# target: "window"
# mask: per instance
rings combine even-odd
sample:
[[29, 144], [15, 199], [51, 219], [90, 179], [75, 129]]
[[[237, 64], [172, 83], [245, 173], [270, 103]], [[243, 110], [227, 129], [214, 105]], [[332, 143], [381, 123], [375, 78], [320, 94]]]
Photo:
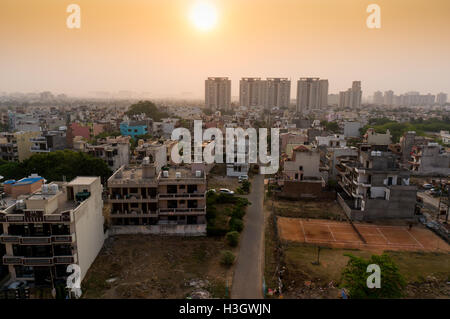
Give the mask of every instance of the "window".
[[303, 166], [299, 166], [299, 171], [303, 171]]
[[393, 179], [392, 177], [388, 177], [388, 186], [392, 185]]

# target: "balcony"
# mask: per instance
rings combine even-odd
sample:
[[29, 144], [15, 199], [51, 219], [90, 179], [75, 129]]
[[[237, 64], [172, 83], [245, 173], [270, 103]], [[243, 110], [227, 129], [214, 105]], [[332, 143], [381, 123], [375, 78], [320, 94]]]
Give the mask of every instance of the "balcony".
[[20, 243], [23, 245], [42, 245], [51, 244], [51, 237], [49, 236], [45, 237], [21, 237], [20, 239]]
[[113, 203], [131, 202], [138, 203], [155, 202], [159, 199], [155, 196], [156, 197], [148, 197], [144, 198], [140, 195], [128, 195], [124, 196], [116, 195], [109, 195], [108, 198], [108, 202]]
[[198, 215], [205, 214], [205, 208], [163, 208], [159, 209], [159, 215]]
[[52, 236], [34, 237], [21, 236], [7, 235], [0, 235], [0, 243], [7, 244], [35, 245], [47, 245], [53, 243], [75, 243], [75, 234], [70, 235], [56, 235]]
[[77, 262], [77, 260], [76, 256], [55, 256], [54, 258], [53, 256], [54, 262], [54, 264], [72, 264]]
[[204, 198], [206, 193], [176, 193], [174, 194], [159, 194], [159, 199], [177, 199], [196, 198]]
[[3, 256], [3, 264], [6, 265], [21, 265], [23, 264], [22, 259], [23, 261], [23, 257], [11, 256]]
[[75, 234], [71, 234], [73, 235], [53, 235], [52, 238], [51, 237], [53, 243], [74, 243], [75, 241]]
[[19, 244], [20, 242], [20, 236], [6, 235], [1, 235], [0, 238], [0, 243], [5, 244]]
[[38, 266], [53, 265], [53, 257], [23, 257], [23, 265], [32, 266]]
[[118, 211], [115, 213], [113, 213], [109, 216], [112, 218], [157, 218], [158, 216], [158, 212], [156, 211], [147, 211], [145, 214], [143, 211], [139, 210], [139, 211], [124, 212]]

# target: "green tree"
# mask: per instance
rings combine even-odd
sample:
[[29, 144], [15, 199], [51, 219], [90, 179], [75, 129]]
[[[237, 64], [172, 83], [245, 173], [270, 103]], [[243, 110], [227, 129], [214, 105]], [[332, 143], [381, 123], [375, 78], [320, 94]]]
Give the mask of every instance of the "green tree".
[[243, 182], [242, 180], [242, 184], [241, 187], [244, 193], [249, 193], [250, 191], [251, 184], [248, 180], [244, 180]]
[[230, 266], [234, 263], [235, 259], [235, 255], [232, 252], [228, 250], [225, 250], [221, 252], [221, 264], [226, 266]]
[[158, 108], [153, 102], [149, 101], [139, 101], [139, 102], [130, 106], [128, 110], [125, 114], [128, 116], [138, 115], [144, 113], [147, 117], [151, 118], [155, 121], [160, 121], [162, 118], [169, 117], [169, 114], [165, 112], [159, 110]]
[[67, 181], [79, 176], [100, 176], [104, 182], [111, 175], [111, 171], [107, 165], [103, 160], [93, 157], [85, 153], [72, 151], [68, 150], [45, 153], [34, 154], [29, 158], [20, 163], [0, 163], [0, 174], [8, 179], [20, 179], [34, 173], [38, 174], [46, 179], [50, 181], [61, 181], [64, 175]]
[[340, 131], [340, 130], [339, 126], [337, 122], [333, 122], [321, 121], [321, 125], [326, 129], [324, 130], [334, 133], [339, 133]]
[[[351, 254], [344, 254], [350, 258], [347, 265], [342, 272], [342, 286], [348, 289], [351, 298], [358, 299], [401, 298], [406, 285], [406, 281], [400, 273], [398, 268], [388, 254], [376, 255], [372, 255], [370, 259], [367, 260], [363, 258], [357, 257]], [[367, 278], [372, 274], [367, 272], [367, 267], [372, 264], [375, 264], [379, 266], [381, 270], [381, 288], [367, 288]]]
[[233, 231], [242, 232], [243, 228], [244, 228], [244, 224], [242, 220], [237, 218], [231, 218], [229, 222], [229, 227], [230, 231]]
[[238, 245], [239, 241], [239, 233], [236, 231], [231, 231], [226, 234], [226, 240], [229, 246], [234, 247], [235, 247]]

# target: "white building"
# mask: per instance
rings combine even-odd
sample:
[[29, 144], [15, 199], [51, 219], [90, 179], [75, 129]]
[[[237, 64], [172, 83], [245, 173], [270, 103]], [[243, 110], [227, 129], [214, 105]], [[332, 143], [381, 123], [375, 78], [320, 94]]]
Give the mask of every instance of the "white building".
[[337, 147], [346, 147], [346, 141], [344, 135], [336, 134], [335, 135], [325, 136], [316, 136], [316, 142], [318, 146]]
[[49, 185], [43, 185], [39, 190], [27, 195], [22, 195], [20, 200], [15, 201], [12, 205], [0, 207], [0, 222], [3, 232], [0, 237], [0, 243], [5, 245], [6, 252], [3, 256], [3, 264], [8, 266], [9, 273], [12, 280], [23, 280], [39, 284], [53, 285], [54, 281], [59, 279], [64, 281], [68, 277], [67, 267], [71, 264], [76, 264], [80, 266], [82, 280], [101, 249], [105, 238], [103, 226], [104, 223], [102, 193], [103, 188], [99, 177], [78, 177], [68, 183], [53, 183]]

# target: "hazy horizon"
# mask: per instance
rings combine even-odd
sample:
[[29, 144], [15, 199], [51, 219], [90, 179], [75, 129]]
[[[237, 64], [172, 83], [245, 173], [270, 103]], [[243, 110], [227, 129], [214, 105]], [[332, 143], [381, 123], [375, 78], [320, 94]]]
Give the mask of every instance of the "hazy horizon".
[[[291, 98], [295, 99], [297, 78], [311, 76], [329, 79], [329, 94], [350, 88], [352, 80], [360, 80], [366, 97], [378, 90], [383, 91], [391, 89], [398, 94], [413, 91], [428, 93], [450, 92], [450, 40], [450, 22], [447, 17], [450, 7], [450, 1], [400, 0], [395, 1], [383, 0], [209, 0], [217, 9], [218, 19], [215, 27], [207, 31], [197, 30], [189, 19], [189, 9], [198, 0], [40, 0], [2, 0], [0, 4], [0, 37], [2, 38], [0, 92], [32, 92], [49, 91], [79, 96], [98, 91], [116, 92], [121, 91], [146, 92], [151, 96], [196, 99], [204, 97], [204, 80], [210, 76], [226, 76], [232, 80], [232, 97], [238, 96], [240, 77], [286, 77], [292, 80]], [[81, 6], [81, 29], [68, 29], [66, 8], [71, 2]], [[381, 7], [381, 29], [368, 29], [366, 7], [374, 2]]]

